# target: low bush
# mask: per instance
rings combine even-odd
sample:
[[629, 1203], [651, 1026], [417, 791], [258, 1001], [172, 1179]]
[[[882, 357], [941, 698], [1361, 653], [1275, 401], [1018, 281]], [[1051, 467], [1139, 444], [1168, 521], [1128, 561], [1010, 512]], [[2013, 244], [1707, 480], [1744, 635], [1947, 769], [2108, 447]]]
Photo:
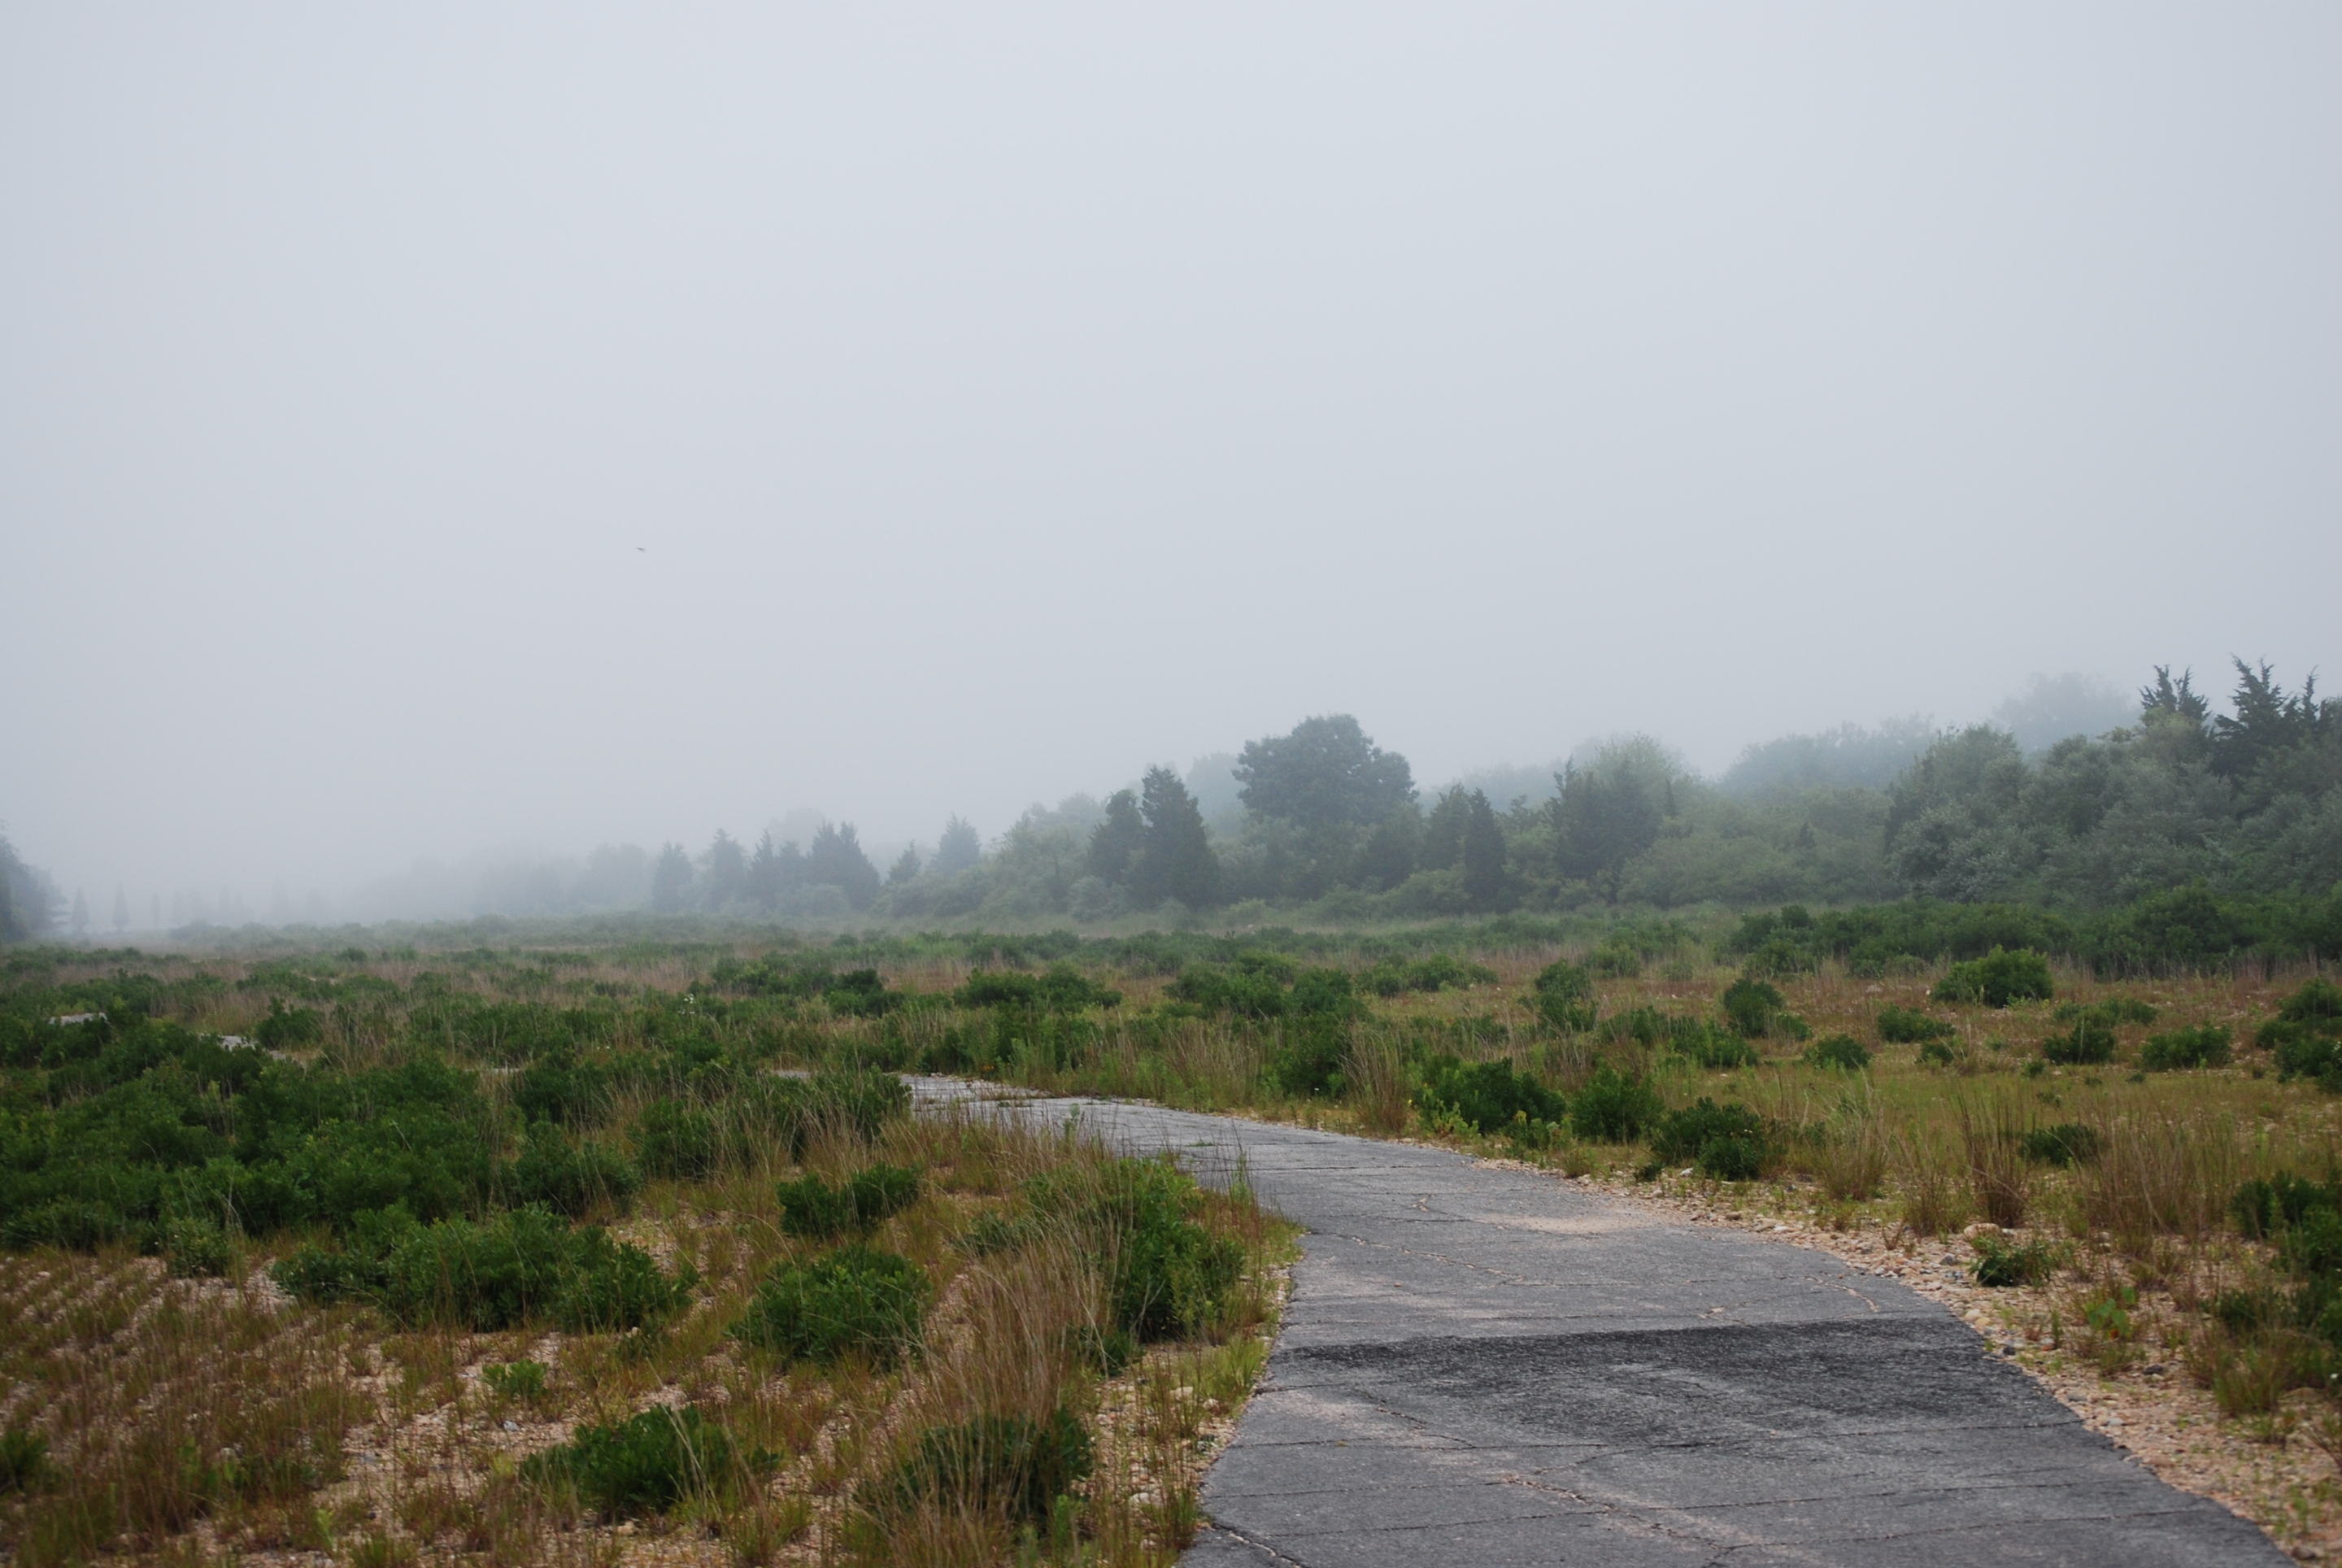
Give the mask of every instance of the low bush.
[[1200, 1332], [1219, 1317], [1243, 1271], [1243, 1249], [1231, 1238], [1216, 1235], [1193, 1217], [1202, 1200], [1194, 1181], [1166, 1159], [1115, 1161], [1099, 1169], [1076, 1168], [1035, 1178], [1025, 1185], [1028, 1211], [1037, 1221], [1063, 1227], [1104, 1265], [1115, 1324], [1143, 1342]]
[[1678, 1054], [1700, 1068], [1721, 1070], [1757, 1065], [1762, 1059], [1753, 1044], [1736, 1034], [1705, 1025], [1699, 1020], [1690, 1020], [1694, 1027], [1678, 1029], [1671, 1032], [1670, 1044]]
[[1919, 1043], [1953, 1038], [1957, 1032], [1953, 1025], [1897, 1004], [1889, 1004], [1880, 1010], [1874, 1023], [1882, 1041], [1888, 1043]]
[[2091, 1018], [2077, 1019], [2070, 1031], [2050, 1036], [2042, 1042], [2042, 1057], [2051, 1062], [2065, 1065], [2093, 1065], [2109, 1063], [2114, 1058], [2117, 1041], [2113, 1030]]
[[597, 1141], [574, 1141], [558, 1123], [540, 1120], [529, 1128], [522, 1151], [510, 1169], [508, 1186], [512, 1199], [521, 1204], [540, 1204], [575, 1219], [580, 1217], [606, 1205], [621, 1211], [641, 1185], [642, 1178], [636, 1165], [616, 1149]]
[[1656, 1091], [1644, 1078], [1626, 1076], [1606, 1063], [1597, 1067], [1570, 1102], [1569, 1118], [1572, 1130], [1582, 1139], [1614, 1143], [1632, 1142], [1658, 1120], [1664, 1105]]
[[2342, 989], [2321, 978], [2313, 980], [2279, 1005], [2278, 1014], [2256, 1031], [2256, 1044], [2272, 1051], [2281, 1079], [2313, 1078], [2329, 1091], [2342, 1091]]
[[533, 1402], [542, 1400], [548, 1392], [549, 1369], [544, 1363], [532, 1360], [521, 1360], [506, 1363], [490, 1364], [483, 1369], [482, 1378], [492, 1394], [498, 1399], [521, 1402]]
[[1850, 1034], [1836, 1033], [1825, 1037], [1808, 1047], [1804, 1059], [1815, 1067], [1857, 1071], [1869, 1068], [1873, 1054]]
[[784, 1261], [774, 1267], [731, 1332], [742, 1341], [786, 1358], [828, 1364], [849, 1353], [865, 1353], [878, 1364], [891, 1364], [916, 1340], [933, 1296], [933, 1286], [916, 1264], [897, 1254], [855, 1243], [808, 1262]]
[[625, 1519], [663, 1512], [690, 1495], [730, 1495], [743, 1475], [773, 1469], [773, 1456], [758, 1452], [741, 1454], [724, 1428], [708, 1422], [698, 1410], [655, 1407], [621, 1422], [580, 1426], [569, 1442], [545, 1451], [523, 1462], [519, 1472], [525, 1481], [570, 1488], [581, 1501], [608, 1519]]
[[2027, 949], [2010, 950], [1997, 945], [1984, 957], [1954, 964], [1930, 992], [1931, 999], [1939, 1002], [1978, 1003], [1998, 1010], [2022, 1000], [2047, 1000], [2053, 997], [2054, 987], [2047, 960], [2043, 954]]
[[1441, 1055], [1426, 1062], [1416, 1104], [1428, 1121], [1444, 1111], [1451, 1112], [1486, 1135], [1504, 1130], [1518, 1117], [1549, 1125], [1562, 1121], [1566, 1110], [1565, 1099], [1526, 1074], [1516, 1074], [1509, 1060], [1498, 1060], [1466, 1066], [1452, 1056]]
[[1921, 1064], [1946, 1067], [1953, 1065], [1957, 1059], [1957, 1053], [1947, 1040], [1934, 1039], [1921, 1044], [1917, 1053], [1917, 1060]]
[[1759, 1115], [1736, 1101], [1719, 1105], [1704, 1096], [1693, 1105], [1661, 1117], [1651, 1135], [1654, 1152], [1666, 1163], [1692, 1161], [1703, 1173], [1720, 1180], [1749, 1180], [1757, 1174], [1768, 1153], [1768, 1133]]
[[1718, 1001], [1732, 1030], [1745, 1038], [1765, 1038], [1779, 1033], [1803, 1038], [1804, 1021], [1787, 1011], [1782, 993], [1767, 981], [1744, 973], [1722, 992]]
[[643, 1108], [633, 1133], [636, 1151], [644, 1170], [655, 1177], [700, 1181], [714, 1171], [719, 1150], [715, 1119], [705, 1111], [691, 1108], [672, 1098], [663, 1098]]
[[2057, 1265], [2057, 1251], [2045, 1242], [2033, 1241], [2018, 1244], [1985, 1235], [1974, 1243], [1977, 1257], [1972, 1271], [1980, 1286], [2007, 1288], [2041, 1283], [2049, 1278]]
[[1592, 978], [1583, 967], [1563, 960], [1557, 960], [1540, 970], [1534, 982], [1535, 1005], [1545, 1020], [1556, 1028], [1576, 1031], [1590, 1030], [1596, 1020], [1596, 1009]]
[[44, 1478], [48, 1467], [46, 1437], [24, 1427], [13, 1427], [0, 1433], [0, 1494], [33, 1488]]
[[2063, 1167], [2092, 1163], [2103, 1151], [2103, 1139], [2096, 1130], [2083, 1123], [2069, 1122], [2027, 1131], [2019, 1141], [2023, 1154], [2028, 1159], [2046, 1164]]
[[1491, 983], [1497, 978], [1494, 970], [1481, 964], [1461, 961], [1450, 954], [1439, 953], [1408, 963], [1390, 960], [1369, 967], [1357, 977], [1359, 988], [1386, 998], [1410, 992], [1435, 992], [1446, 989], [1466, 989], [1473, 985]]
[[364, 1219], [343, 1248], [304, 1247], [271, 1271], [285, 1290], [307, 1302], [355, 1301], [374, 1304], [402, 1328], [452, 1327], [487, 1333], [550, 1321], [573, 1332], [612, 1332], [658, 1325], [687, 1308], [697, 1276], [687, 1265], [670, 1277], [640, 1248], [615, 1241], [598, 1227], [573, 1231], [562, 1218], [544, 1210], [524, 1207], [480, 1222], [446, 1219], [425, 1227], [396, 1209]]
[[2271, 1177], [2253, 1179], [2242, 1184], [2231, 1200], [2227, 1211], [2241, 1233], [2260, 1240], [2275, 1236], [2302, 1221], [2312, 1211], [2342, 1207], [2342, 1198], [2333, 1184], [2312, 1181], [2287, 1171]]
[[917, 1171], [879, 1162], [855, 1172], [843, 1183], [834, 1187], [816, 1173], [779, 1184], [777, 1191], [783, 1232], [801, 1238], [827, 1239], [849, 1233], [864, 1234], [918, 1201], [921, 1184]]
[[2205, 1024], [2149, 1036], [2141, 1048], [2138, 1063], [2143, 1070], [2154, 1071], [2225, 1067], [2232, 1060], [2231, 1030], [2226, 1025]]
[[1345, 1065], [1350, 1051], [1345, 1030], [1326, 1020], [1303, 1019], [1286, 1022], [1266, 1065], [1267, 1076], [1280, 1090], [1297, 1098], [1339, 1098], [1346, 1086]]
[[2069, 1023], [2087, 1018], [2110, 1029], [2128, 1025], [2148, 1026], [2157, 1020], [2160, 1012], [2154, 1006], [2134, 998], [2123, 997], [2087, 1004], [2071, 1002], [2060, 1005], [2052, 1015], [2057, 1022]]
[[1641, 952], [1631, 944], [1613, 939], [1604, 942], [1588, 956], [1586, 967], [1594, 977], [1601, 979], [1631, 979], [1639, 977], [1643, 967]]
[[913, 1452], [856, 1498], [865, 1511], [882, 1516], [906, 1513], [925, 1500], [1024, 1523], [1048, 1520], [1055, 1503], [1089, 1476], [1094, 1463], [1091, 1440], [1078, 1420], [1062, 1405], [1038, 1420], [1023, 1415], [987, 1413], [960, 1424], [933, 1428], [922, 1432]]

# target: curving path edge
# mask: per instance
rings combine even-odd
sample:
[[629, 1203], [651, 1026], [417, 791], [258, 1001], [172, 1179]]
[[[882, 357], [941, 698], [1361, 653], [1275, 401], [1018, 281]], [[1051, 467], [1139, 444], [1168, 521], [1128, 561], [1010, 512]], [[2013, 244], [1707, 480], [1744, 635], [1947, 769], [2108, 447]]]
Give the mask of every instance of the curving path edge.
[[[1306, 1229], [1281, 1332], [1266, 1375], [1204, 1487], [1207, 1525], [1182, 1562], [1207, 1568], [1422, 1564], [1918, 1564], [1995, 1563], [2212, 1567], [2289, 1562], [2258, 1529], [2209, 1500], [2171, 1487], [2076, 1417], [1939, 1304], [1827, 1254], [1739, 1232], [1694, 1229], [1543, 1173], [1479, 1163], [1452, 1151], [1119, 1102], [1031, 1100], [1022, 1113], [1083, 1127], [1132, 1151], [1178, 1150], [1209, 1180], [1242, 1167], [1263, 1201]], [[926, 1081], [925, 1098], [956, 1098], [966, 1089]]]

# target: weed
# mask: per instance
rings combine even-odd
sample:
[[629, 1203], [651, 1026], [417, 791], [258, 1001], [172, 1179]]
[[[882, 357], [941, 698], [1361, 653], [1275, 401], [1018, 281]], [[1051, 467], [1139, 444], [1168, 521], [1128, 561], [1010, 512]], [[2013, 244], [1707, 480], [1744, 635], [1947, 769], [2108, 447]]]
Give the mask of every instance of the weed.
[[2116, 1035], [2110, 1027], [2091, 1018], [2077, 1019], [2070, 1031], [2049, 1036], [2042, 1043], [2042, 1056], [2047, 1061], [2066, 1065], [2092, 1065], [2111, 1062], [2116, 1048]]
[[46, 1436], [21, 1427], [12, 1427], [0, 1435], [0, 1493], [31, 1489], [39, 1483], [48, 1470]]
[[527, 1403], [540, 1402], [547, 1395], [549, 1369], [543, 1363], [533, 1360], [522, 1360], [507, 1363], [489, 1365], [483, 1369], [482, 1378], [493, 1395], [499, 1400]]
[[2094, 1128], [2076, 1121], [2027, 1131], [2019, 1144], [2026, 1158], [2051, 1166], [2065, 1167], [2088, 1163], [2100, 1157], [2105, 1141]]
[[861, 1507], [880, 1517], [903, 1514], [926, 1502], [1001, 1514], [1013, 1521], [1046, 1520], [1056, 1501], [1089, 1476], [1093, 1463], [1092, 1440], [1078, 1420], [1061, 1405], [1037, 1420], [1024, 1415], [987, 1413], [963, 1423], [930, 1429], [920, 1434], [912, 1452], [856, 1499]]
[[2006, 1242], [1990, 1236], [1981, 1236], [1974, 1243], [1977, 1257], [1972, 1270], [1980, 1286], [2005, 1288], [2039, 1284], [2054, 1274], [2058, 1259], [2055, 1249], [2038, 1241], [2017, 1244]]

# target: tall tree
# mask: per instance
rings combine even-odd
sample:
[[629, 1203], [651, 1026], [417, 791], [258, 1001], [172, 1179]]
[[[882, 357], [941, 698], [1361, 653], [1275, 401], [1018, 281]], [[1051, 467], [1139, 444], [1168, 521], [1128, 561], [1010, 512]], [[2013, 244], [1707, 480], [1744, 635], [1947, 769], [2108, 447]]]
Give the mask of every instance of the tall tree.
[[724, 829], [717, 829], [702, 860], [706, 875], [706, 900], [711, 908], [720, 910], [748, 897], [750, 890], [747, 856], [742, 846]]
[[1192, 909], [1212, 908], [1221, 902], [1221, 868], [1208, 840], [1198, 806], [1176, 773], [1165, 767], [1149, 768], [1142, 781], [1140, 812], [1145, 823], [1143, 847], [1132, 885], [1143, 902], [1156, 902], [1169, 897]]
[[691, 858], [680, 844], [670, 841], [664, 846], [654, 868], [651, 885], [651, 903], [654, 910], [662, 913], [679, 913], [689, 906], [692, 893], [693, 871]]
[[73, 900], [71, 919], [71, 927], [76, 937], [85, 935], [90, 919], [89, 910], [83, 890], [77, 888]]
[[1136, 794], [1127, 789], [1115, 792], [1106, 803], [1106, 819], [1092, 831], [1086, 852], [1086, 871], [1114, 886], [1128, 886], [1146, 844], [1146, 829]]
[[906, 886], [916, 879], [922, 868], [916, 843], [906, 847], [888, 872], [886, 880], [889, 887]]
[[853, 824], [824, 824], [816, 833], [806, 856], [806, 876], [809, 884], [836, 886], [845, 895], [849, 906], [857, 911], [868, 909], [880, 889], [880, 875], [862, 849]]
[[1287, 735], [1247, 742], [1234, 769], [1246, 807], [1258, 814], [1317, 828], [1344, 824], [1367, 827], [1414, 800], [1416, 793], [1409, 766], [1404, 756], [1377, 748], [1352, 715], [1339, 714], [1305, 719]]
[[1460, 859], [1465, 893], [1470, 908], [1476, 911], [1496, 911], [1509, 905], [1509, 879], [1506, 861], [1506, 845], [1491, 805], [1483, 790], [1475, 789], [1466, 799], [1464, 818]]
[[981, 839], [972, 825], [956, 814], [948, 819], [929, 869], [938, 877], [946, 877], [976, 866], [982, 858]]
[[1626, 862], [1655, 843], [1668, 809], [1672, 786], [1664, 756], [1653, 742], [1636, 741], [1607, 748], [1584, 769], [1570, 762], [1556, 779], [1559, 792], [1546, 805], [1554, 844], [1556, 869], [1563, 878], [1593, 881], [1615, 902]]
[[113, 914], [113, 925], [117, 935], [126, 931], [131, 920], [131, 915], [125, 890], [118, 882]]

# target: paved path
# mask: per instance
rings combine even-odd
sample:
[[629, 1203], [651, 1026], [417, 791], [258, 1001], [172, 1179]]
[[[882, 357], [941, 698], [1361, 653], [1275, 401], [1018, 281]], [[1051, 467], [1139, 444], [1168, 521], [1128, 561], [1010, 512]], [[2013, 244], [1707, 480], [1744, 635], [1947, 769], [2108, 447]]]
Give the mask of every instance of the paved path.
[[1204, 1489], [1208, 1526], [1184, 1561], [1206, 1567], [1349, 1564], [2056, 1563], [2209, 1567], [2288, 1562], [2256, 1528], [2211, 1502], [2166, 1485], [2032, 1382], [1938, 1304], [1829, 1255], [1737, 1232], [1694, 1229], [1544, 1174], [1483, 1166], [1446, 1151], [1098, 1101], [1030, 1101], [1031, 1113], [1056, 1121], [1077, 1108], [1086, 1126], [1137, 1148], [1176, 1147], [1225, 1172], [1240, 1151], [1262, 1201], [1307, 1228], [1292, 1299], [1265, 1380]]

